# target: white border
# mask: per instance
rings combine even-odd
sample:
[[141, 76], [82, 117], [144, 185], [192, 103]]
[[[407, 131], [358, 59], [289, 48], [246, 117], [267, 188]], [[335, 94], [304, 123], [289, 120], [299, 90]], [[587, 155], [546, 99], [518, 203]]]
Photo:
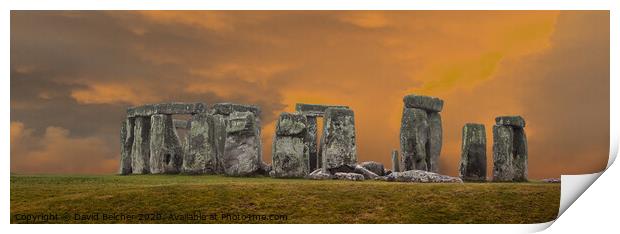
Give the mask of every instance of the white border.
[[[272, 0], [199, 1], [181, 0], [174, 1], [148, 0], [107, 0], [103, 1], [87, 0], [6, 0], [1, 3], [2, 16], [2, 46], [0, 51], [5, 78], [1, 79], [2, 85], [1, 103], [4, 110], [10, 110], [10, 52], [10, 10], [142, 10], [165, 9], [190, 10], [227, 10], [231, 9], [246, 10], [250, 9], [259, 10], [326, 10], [330, 9], [347, 10], [391, 10], [514, 10], [611, 10], [611, 43], [610, 120], [610, 156], [608, 169], [583, 197], [558, 220], [549, 231], [555, 232], [574, 231], [578, 227], [585, 227], [583, 231], [609, 230], [618, 224], [615, 218], [620, 205], [610, 199], [618, 199], [617, 181], [620, 168], [611, 165], [618, 151], [618, 142], [619, 125], [612, 120], [617, 120], [619, 116], [618, 94], [613, 91], [619, 91], [618, 72], [616, 67], [619, 53], [617, 44], [619, 40], [618, 31], [620, 19], [617, 13], [620, 3], [609, 0], [487, 0], [476, 0], [472, 1], [456, 0], [399, 1], [345, 0], [284, 1]], [[362, 226], [354, 225], [343, 226], [338, 225], [303, 228], [289, 225], [237, 225], [233, 226], [211, 225], [159, 225], [155, 226], [117, 225], [100, 225], [96, 226], [84, 225], [11, 225], [2, 229], [12, 231], [24, 228], [46, 233], [66, 233], [68, 228], [73, 232], [105, 233], [116, 232], [199, 232], [220, 232], [233, 227], [240, 232], [273, 232], [274, 227], [282, 231], [307, 232], [316, 232], [324, 228], [333, 232], [373, 232], [398, 231], [392, 229], [400, 229], [411, 232], [477, 232], [529, 232], [543, 230], [549, 226], [551, 223], [528, 225], [417, 225], [413, 227], [401, 225], [366, 225]], [[0, 200], [1, 207], [5, 211], [0, 213], [0, 219], [7, 223], [10, 221], [9, 171], [10, 139], [10, 115], [5, 113], [2, 117], [7, 130], [0, 137], [5, 157], [0, 161], [0, 165], [6, 169]], [[580, 177], [562, 177], [563, 188], [571, 183], [570, 178]], [[599, 175], [590, 176], [586, 184], [591, 184]], [[583, 220], [590, 221], [583, 224]]]

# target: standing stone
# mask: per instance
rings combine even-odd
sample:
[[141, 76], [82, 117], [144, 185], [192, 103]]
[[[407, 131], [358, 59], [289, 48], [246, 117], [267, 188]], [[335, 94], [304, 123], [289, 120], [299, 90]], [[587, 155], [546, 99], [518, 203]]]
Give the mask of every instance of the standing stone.
[[514, 145], [515, 154], [514, 152], [515, 157], [513, 161], [513, 166], [515, 174], [513, 181], [523, 182], [528, 181], [528, 158], [527, 141], [525, 132], [523, 128], [515, 128], [514, 131], [515, 147]]
[[190, 174], [201, 174], [205, 173], [210, 174], [215, 174], [217, 171], [217, 158], [214, 134], [214, 117], [212, 115], [205, 113], [194, 114], [189, 124], [189, 134], [188, 132], [189, 139], [187, 151], [183, 158], [182, 172]]
[[223, 155], [223, 168], [226, 175], [237, 176], [242, 176], [251, 175], [260, 169], [260, 163], [262, 159], [260, 157], [260, 137], [258, 128], [257, 128], [255, 116], [252, 112], [233, 112], [228, 118], [226, 126], [226, 137]]
[[459, 170], [459, 177], [465, 181], [486, 181], [486, 136], [484, 124], [467, 123], [463, 128], [462, 137], [462, 141], [461, 158]]
[[429, 137], [428, 141], [429, 147], [427, 154], [427, 166], [429, 171], [437, 173], [439, 172], [439, 158], [441, 153], [442, 143], [442, 128], [441, 115], [436, 112], [431, 112], [428, 114], [429, 126]]
[[298, 112], [296, 113], [282, 113], [277, 121], [275, 135], [272, 150], [272, 170], [271, 175], [274, 177], [304, 177], [310, 172], [309, 159], [309, 150], [304, 141], [304, 137], [308, 134], [306, 133], [307, 125], [307, 120], [305, 116]]
[[224, 159], [225, 143], [227, 134], [226, 129], [226, 123], [225, 118], [221, 115], [210, 115], [213, 120], [213, 144], [215, 148], [216, 167], [216, 174], [225, 174], [224, 165]]
[[494, 160], [493, 181], [505, 181], [522, 182], [527, 181], [528, 173], [528, 158], [527, 141], [524, 129], [525, 122], [521, 116], [501, 116], [496, 118], [496, 124], [493, 128], [493, 156]]
[[122, 121], [121, 125], [120, 136], [121, 153], [120, 168], [119, 173], [122, 175], [132, 174], [132, 166], [131, 168], [132, 161], [131, 154], [131, 150], [133, 143], [134, 138], [133, 134], [134, 128], [134, 118], [127, 118]]
[[320, 163], [318, 157], [317, 133], [317, 118], [313, 116], [306, 116], [307, 120], [307, 124], [306, 135], [304, 138], [304, 144], [308, 147], [309, 155], [309, 163], [310, 171], [313, 171], [320, 167]]
[[172, 116], [165, 114], [157, 114], [151, 116], [150, 143], [150, 170], [152, 174], [169, 173], [179, 173], [182, 165], [182, 147], [172, 121]]
[[397, 150], [393, 150], [392, 153], [392, 158], [391, 156], [392, 162], [392, 172], [398, 172], [400, 171], [400, 167], [399, 166], [400, 162], [398, 158], [398, 152]]
[[344, 165], [355, 167], [357, 161], [356, 142], [354, 116], [353, 110], [341, 108], [327, 108], [325, 115], [322, 139], [321, 138], [322, 160], [322, 167], [324, 171], [340, 167]]
[[429, 124], [427, 112], [425, 110], [413, 108], [404, 108], [401, 125], [400, 136], [401, 153], [402, 155], [401, 159], [403, 168], [404, 171], [413, 170], [421, 170], [428, 171], [427, 158], [427, 151], [429, 135]]
[[131, 158], [132, 160], [131, 165], [133, 174], [146, 174], [150, 173], [149, 161], [150, 159], [150, 128], [151, 126], [150, 121], [150, 117], [135, 117], [134, 122], [134, 138], [131, 151]]
[[513, 160], [514, 157], [513, 152], [514, 132], [512, 128], [508, 126], [502, 126], [495, 125], [493, 128], [493, 152], [494, 162], [493, 181], [512, 181], [513, 177], [514, 177]]

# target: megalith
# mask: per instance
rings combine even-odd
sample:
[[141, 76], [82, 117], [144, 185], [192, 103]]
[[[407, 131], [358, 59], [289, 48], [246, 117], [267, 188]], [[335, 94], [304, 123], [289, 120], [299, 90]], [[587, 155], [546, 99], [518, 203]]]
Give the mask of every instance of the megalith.
[[304, 139], [307, 134], [307, 120], [305, 116], [298, 112], [294, 113], [282, 113], [277, 121], [272, 150], [272, 170], [270, 175], [274, 177], [305, 177], [310, 171], [309, 150]]
[[132, 168], [131, 163], [132, 165], [131, 151], [133, 143], [134, 138], [133, 134], [134, 128], [134, 118], [125, 118], [121, 124], [120, 136], [121, 154], [120, 166], [119, 173], [122, 175], [132, 174]]
[[527, 181], [528, 173], [528, 154], [526, 134], [524, 130], [525, 122], [521, 116], [500, 116], [495, 119], [496, 123], [493, 127], [493, 181], [503, 181], [522, 182]]
[[486, 181], [486, 168], [487, 164], [486, 159], [486, 136], [484, 124], [468, 123], [464, 125], [462, 132], [462, 141], [461, 156], [459, 170], [459, 176], [464, 181]]
[[352, 110], [343, 108], [328, 108], [325, 113], [323, 131], [321, 142], [322, 158], [322, 167], [324, 171], [328, 171], [344, 166], [348, 166], [355, 167], [357, 163], [356, 138], [355, 130], [354, 113]]
[[149, 161], [150, 159], [150, 131], [151, 123], [150, 125], [151, 118], [149, 117], [139, 116], [134, 118], [134, 138], [131, 150], [131, 155], [132, 163], [131, 161], [132, 174], [146, 174], [150, 173]]
[[187, 146], [186, 152], [183, 156], [183, 161], [182, 172], [189, 174], [216, 174], [218, 170], [218, 161], [215, 142], [215, 121], [214, 123], [215, 117], [207, 113], [199, 113], [192, 116], [191, 120], [188, 122], [189, 128]]
[[251, 175], [260, 169], [261, 161], [260, 134], [254, 114], [251, 112], [233, 112], [227, 117], [226, 124], [226, 136], [224, 146], [222, 162], [223, 164], [223, 170], [226, 175], [237, 176], [244, 176]]
[[400, 133], [401, 168], [398, 168], [404, 171], [411, 170], [421, 170], [435, 172], [439, 172], [439, 158], [441, 153], [442, 141], [442, 122], [440, 113], [443, 107], [443, 100], [435, 97], [424, 96], [412, 94], [408, 95], [403, 98], [404, 105]]
[[398, 158], [398, 151], [393, 149], [391, 158], [392, 166], [392, 172], [399, 172], [400, 170], [400, 165], [399, 167], [400, 162]]
[[173, 124], [172, 116], [169, 114], [155, 114], [151, 116], [150, 137], [150, 162], [149, 160], [150, 171], [152, 174], [171, 173], [179, 173], [182, 165], [183, 156], [182, 155], [182, 146], [179, 139]]
[[427, 159], [427, 145], [429, 134], [429, 127], [427, 114], [423, 109], [409, 108], [405, 108], [403, 112], [400, 135], [403, 170], [422, 170], [427, 171], [428, 169], [427, 163], [431, 163]]

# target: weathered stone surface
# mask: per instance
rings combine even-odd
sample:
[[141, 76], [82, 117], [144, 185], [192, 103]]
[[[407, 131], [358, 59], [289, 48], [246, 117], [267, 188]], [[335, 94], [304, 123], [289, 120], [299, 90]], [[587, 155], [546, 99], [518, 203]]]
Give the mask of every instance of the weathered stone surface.
[[309, 173], [308, 149], [301, 138], [289, 136], [275, 136], [272, 149], [273, 155], [272, 154], [273, 177], [303, 177]]
[[162, 103], [158, 104], [151, 104], [129, 108], [127, 110], [127, 117], [144, 116], [149, 116], [157, 114], [192, 114], [203, 113], [207, 111], [207, 106], [203, 103]]
[[404, 108], [403, 113], [400, 132], [401, 162], [402, 170], [406, 171], [411, 170], [428, 170], [428, 166], [427, 164], [430, 160], [427, 159], [427, 144], [429, 137], [429, 130], [430, 132], [428, 116], [425, 110], [413, 108]]
[[427, 165], [428, 171], [439, 173], [439, 160], [441, 152], [442, 146], [442, 124], [441, 115], [436, 112], [428, 113], [429, 130], [429, 134], [427, 154]]
[[425, 96], [412, 94], [404, 97], [403, 100], [406, 108], [416, 108], [421, 109], [432, 112], [438, 112], [442, 111], [443, 105], [443, 100], [440, 99], [435, 97]]
[[131, 151], [131, 158], [132, 160], [131, 165], [133, 174], [146, 174], [150, 173], [150, 168], [149, 164], [150, 156], [150, 129], [151, 125], [150, 123], [151, 117], [134, 117], [134, 138]]
[[368, 162], [363, 162], [359, 165], [379, 176], [383, 176], [385, 173], [385, 169], [383, 164], [378, 162], [372, 161], [366, 161]]
[[131, 151], [133, 143], [134, 138], [133, 134], [134, 128], [134, 118], [127, 118], [122, 121], [121, 125], [120, 136], [121, 153], [120, 166], [119, 173], [122, 175], [131, 174], [132, 170], [131, 163], [132, 165]]
[[260, 108], [258, 106], [252, 105], [239, 104], [231, 103], [217, 103], [212, 106], [211, 110], [211, 114], [218, 115], [222, 115], [226, 116], [230, 115], [234, 112], [252, 112], [257, 119], [260, 116], [261, 112]]
[[496, 124], [497, 125], [509, 126], [513, 126], [519, 128], [524, 128], [525, 126], [525, 120], [520, 116], [500, 116], [495, 118]]
[[216, 171], [217, 174], [225, 174], [224, 167], [224, 161], [223, 163], [224, 158], [225, 144], [227, 134], [226, 131], [226, 120], [224, 116], [220, 115], [211, 115], [213, 119], [213, 141], [214, 143], [217, 162]]
[[269, 176], [271, 174], [272, 170], [272, 165], [261, 161], [261, 164], [259, 169], [257, 173], [258, 174], [265, 176]]
[[393, 150], [392, 153], [392, 158], [391, 156], [392, 162], [392, 171], [395, 172], [399, 172], [400, 170], [400, 161], [398, 157], [398, 152], [397, 150]]
[[260, 138], [259, 131], [256, 125], [256, 120], [254, 114], [251, 112], [232, 112], [228, 118], [226, 126], [226, 137], [223, 155], [223, 168], [226, 175], [237, 176], [242, 176], [254, 174], [259, 169], [261, 160], [260, 155]]
[[355, 129], [354, 114], [352, 110], [340, 108], [328, 108], [325, 115], [323, 133], [321, 142], [322, 158], [322, 166], [325, 171], [344, 165], [349, 165], [353, 166], [357, 164], [356, 140]]
[[297, 103], [296, 106], [295, 110], [298, 112], [302, 112], [304, 115], [309, 116], [324, 116], [325, 113], [328, 108], [341, 108], [348, 109], [348, 107], [346, 106], [334, 105], [323, 105], [311, 104]]
[[486, 181], [486, 169], [487, 165], [486, 160], [486, 137], [485, 128], [483, 124], [468, 123], [464, 125], [462, 135], [462, 142], [461, 157], [459, 171], [459, 177], [466, 181]]
[[201, 174], [205, 173], [210, 174], [216, 174], [218, 170], [217, 146], [215, 144], [215, 129], [214, 116], [207, 113], [194, 114], [189, 122], [190, 126], [188, 136], [189, 139], [186, 153], [183, 158], [182, 172], [190, 174]]
[[184, 129], [190, 129], [190, 121], [183, 120], [177, 119], [173, 119], [173, 124], [175, 128]]
[[362, 181], [364, 180], [364, 176], [360, 174], [354, 173], [349, 173], [337, 172], [339, 173], [335, 173], [334, 176], [336, 179], [343, 180], [358, 181]]
[[409, 171], [397, 172], [393, 172], [386, 176], [381, 178], [388, 181], [407, 182], [432, 183], [461, 183], [463, 182], [460, 178], [443, 175], [432, 172], [425, 171], [421, 170], [407, 170]]
[[151, 116], [150, 143], [150, 159], [149, 163], [151, 174], [170, 173], [179, 173], [183, 162], [182, 147], [173, 124], [172, 117], [171, 115], [156, 114]]
[[513, 181], [524, 182], [528, 181], [528, 154], [527, 141], [525, 132], [523, 128], [514, 128], [514, 145], [513, 149], [516, 151], [514, 153], [515, 157], [513, 162], [514, 174]]
[[365, 168], [360, 165], [356, 165], [353, 172], [359, 174], [363, 175], [365, 179], [374, 179], [378, 177], [379, 176], [375, 173]]
[[278, 120], [276, 124], [276, 130], [275, 134], [279, 136], [297, 136], [303, 138], [306, 134], [307, 124], [308, 126], [307, 120], [305, 116], [298, 112], [292, 113], [288, 113], [284, 112], [280, 114], [280, 115]]
[[304, 144], [308, 147], [309, 155], [309, 163], [310, 171], [313, 171], [320, 167], [321, 161], [320, 163], [318, 155], [317, 134], [317, 117], [311, 117], [307, 116], [307, 124], [306, 135], [304, 138]]
[[313, 171], [313, 172], [306, 176], [304, 177], [308, 179], [319, 180], [324, 180], [333, 179], [333, 175], [329, 173], [325, 172], [321, 169], [320, 168]]
[[500, 125], [495, 125], [493, 129], [494, 138], [493, 147], [494, 166], [493, 175], [493, 181], [505, 181], [522, 182], [527, 181], [528, 173], [528, 158], [527, 141], [524, 129], [519, 127]]

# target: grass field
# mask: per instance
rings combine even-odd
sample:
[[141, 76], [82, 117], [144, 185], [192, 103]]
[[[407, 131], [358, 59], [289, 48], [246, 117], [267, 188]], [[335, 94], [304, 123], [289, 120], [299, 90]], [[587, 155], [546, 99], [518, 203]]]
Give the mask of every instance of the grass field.
[[423, 184], [374, 181], [353, 182], [347, 181], [319, 181], [296, 179], [275, 179], [263, 177], [251, 178], [236, 178], [217, 176], [153, 175], [128, 176], [106, 175], [100, 176], [12, 175], [10, 184], [11, 223], [193, 223], [537, 223], [551, 221], [557, 216], [560, 197], [560, 185], [541, 183], [477, 183], [455, 184]]

